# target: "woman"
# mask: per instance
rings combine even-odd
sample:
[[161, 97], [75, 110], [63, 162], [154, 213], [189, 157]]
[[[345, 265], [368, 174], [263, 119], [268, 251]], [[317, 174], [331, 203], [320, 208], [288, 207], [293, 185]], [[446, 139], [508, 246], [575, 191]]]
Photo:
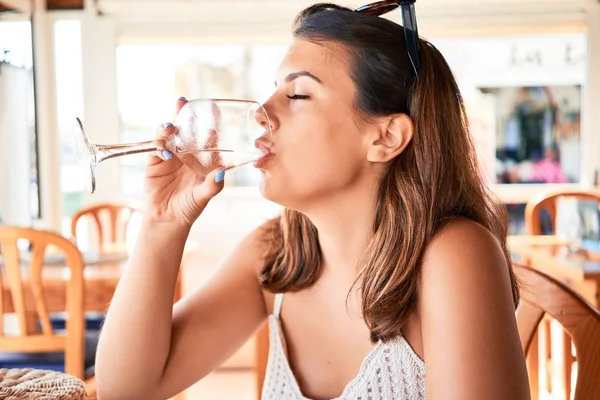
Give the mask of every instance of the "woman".
[[[420, 398], [437, 399], [529, 399], [527, 377], [514, 314], [519, 295], [506, 246], [505, 213], [488, 193], [479, 169], [459, 91], [444, 57], [429, 43], [419, 39], [416, 54], [402, 27], [386, 19], [332, 5], [315, 5], [300, 13], [294, 27], [295, 38], [278, 71], [275, 91], [264, 105], [270, 120], [258, 114], [259, 122], [272, 125], [272, 141], [259, 143], [272, 153], [262, 165], [261, 194], [286, 207], [281, 216], [256, 230], [232, 251], [216, 275], [198, 291], [171, 307], [181, 254], [191, 226], [207, 204], [223, 187], [224, 171], [213, 171], [200, 180], [167, 153], [155, 155], [147, 166], [145, 222], [138, 243], [108, 311], [97, 354], [96, 377], [101, 399], [165, 399], [185, 389], [228, 359], [268, 317], [271, 324], [271, 353], [263, 394], [264, 399], [411, 399]], [[170, 135], [175, 129], [167, 123], [159, 136]]]

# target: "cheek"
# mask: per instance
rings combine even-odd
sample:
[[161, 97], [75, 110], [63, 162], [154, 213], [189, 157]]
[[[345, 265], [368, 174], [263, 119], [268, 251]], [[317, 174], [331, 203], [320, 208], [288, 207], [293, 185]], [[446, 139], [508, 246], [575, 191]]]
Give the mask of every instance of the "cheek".
[[285, 150], [275, 158], [271, 168], [267, 172], [264, 182], [264, 195], [271, 200], [288, 205], [295, 199], [299, 200], [322, 195], [329, 191], [340, 189], [352, 183], [359, 174], [364, 162], [360, 147], [341, 134], [323, 134], [323, 132], [314, 131], [299, 135], [285, 142]]
[[285, 153], [282, 162], [295, 174], [315, 176], [321, 173], [331, 173], [336, 170], [345, 170], [351, 164], [356, 162], [359, 157], [360, 149], [356, 134], [341, 124], [330, 124], [326, 121], [320, 124], [300, 125], [302, 129], [298, 130], [285, 139]]

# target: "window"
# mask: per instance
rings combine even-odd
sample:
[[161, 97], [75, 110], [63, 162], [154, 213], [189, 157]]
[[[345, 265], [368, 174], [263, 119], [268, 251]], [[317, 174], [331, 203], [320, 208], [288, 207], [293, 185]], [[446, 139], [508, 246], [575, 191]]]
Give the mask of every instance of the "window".
[[0, 21], [0, 188], [10, 188], [10, 196], [5, 192], [0, 197], [0, 222], [18, 225], [31, 225], [34, 219], [39, 218], [39, 179], [37, 159], [37, 147], [35, 109], [35, 91], [34, 86], [31, 25], [30, 21], [16, 21]]
[[570, 86], [548, 86], [487, 88], [483, 90], [494, 95], [495, 99], [496, 131], [496, 141], [495, 152], [496, 162], [495, 177], [497, 183], [578, 183], [580, 172], [579, 158], [580, 148], [581, 85]]
[[[555, 34], [547, 35], [439, 39], [432, 41], [444, 55], [453, 71], [463, 95], [472, 133], [482, 166], [490, 182], [497, 184], [496, 191], [501, 197], [506, 184], [549, 183], [579, 183], [581, 168], [581, 110], [582, 88], [586, 83], [587, 46], [585, 34]], [[524, 215], [525, 202], [531, 194], [524, 190], [522, 196], [518, 196], [506, 205], [509, 216], [509, 234], [525, 234]]]
[[587, 56], [585, 35], [575, 34], [562, 34], [493, 38], [459, 39], [442, 39], [434, 42], [447, 59], [456, 77], [464, 97], [473, 135], [477, 145], [480, 158], [491, 182], [503, 184], [530, 183], [578, 183], [580, 178], [581, 128], [581, 109], [582, 87], [585, 83]]

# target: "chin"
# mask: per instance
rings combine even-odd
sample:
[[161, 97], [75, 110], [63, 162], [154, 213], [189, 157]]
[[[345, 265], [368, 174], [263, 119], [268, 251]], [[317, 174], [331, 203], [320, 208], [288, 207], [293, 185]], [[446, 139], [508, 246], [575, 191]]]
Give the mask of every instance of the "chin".
[[284, 207], [289, 207], [290, 204], [289, 191], [285, 185], [278, 184], [272, 177], [269, 177], [269, 174], [263, 171], [262, 178], [259, 183], [259, 191], [263, 198]]
[[259, 183], [259, 190], [262, 196], [263, 197], [268, 200], [276, 203], [281, 204], [278, 200], [279, 199], [280, 201], [281, 195], [280, 191], [275, 189], [267, 174], [263, 171], [261, 179]]

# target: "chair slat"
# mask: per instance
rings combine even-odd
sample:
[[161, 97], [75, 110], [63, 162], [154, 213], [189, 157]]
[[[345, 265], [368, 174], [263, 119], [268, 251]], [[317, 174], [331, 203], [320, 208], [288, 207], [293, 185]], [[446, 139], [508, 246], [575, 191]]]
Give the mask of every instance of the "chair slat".
[[98, 243], [98, 248], [102, 250], [102, 245], [104, 241], [104, 232], [103, 225], [100, 218], [98, 211], [94, 211], [96, 212], [91, 213], [92, 218], [95, 222], [95, 224], [98, 234], [98, 239], [97, 237]]
[[19, 329], [21, 336], [26, 336], [28, 332], [27, 325], [27, 318], [25, 304], [25, 297], [23, 291], [21, 271], [21, 263], [19, 251], [16, 238], [8, 242], [4, 242], [2, 245], [3, 253], [5, 261], [7, 275], [13, 306], [17, 316]]
[[23, 337], [0, 336], [0, 347], [2, 351], [11, 352], [35, 353], [42, 352], [55, 352], [64, 351], [67, 338], [65, 334], [60, 335], [50, 336], [43, 334], [36, 334]]
[[42, 332], [47, 335], [53, 335], [53, 330], [45, 301], [42, 277], [42, 269], [44, 265], [44, 257], [46, 249], [46, 243], [38, 242], [33, 245], [30, 263], [30, 271], [29, 278], [31, 290], [34, 300], [37, 313], [37, 318], [40, 322], [42, 328]]
[[119, 228], [118, 223], [120, 210], [112, 208], [112, 209], [107, 210], [109, 211], [110, 229], [110, 241], [114, 243], [117, 242], [117, 229]]

